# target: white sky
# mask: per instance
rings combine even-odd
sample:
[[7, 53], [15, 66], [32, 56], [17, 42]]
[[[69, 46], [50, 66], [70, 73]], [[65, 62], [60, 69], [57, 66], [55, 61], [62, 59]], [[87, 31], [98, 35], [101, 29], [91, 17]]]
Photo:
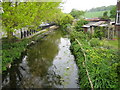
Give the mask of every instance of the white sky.
[[116, 5], [117, 4], [117, 0], [63, 0], [63, 2], [66, 2], [62, 5], [63, 7], [63, 12], [68, 13], [74, 8], [74, 9], [83, 10], [88, 10], [95, 7], [106, 6], [112, 5]]

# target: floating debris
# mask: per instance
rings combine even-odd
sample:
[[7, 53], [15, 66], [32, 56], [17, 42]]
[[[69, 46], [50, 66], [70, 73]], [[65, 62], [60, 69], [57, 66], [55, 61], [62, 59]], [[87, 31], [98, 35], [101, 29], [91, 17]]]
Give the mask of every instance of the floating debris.
[[32, 44], [35, 44], [35, 41], [31, 41]]
[[70, 67], [67, 67], [67, 69], [70, 69]]
[[77, 80], [78, 80], [78, 78], [74, 78]]

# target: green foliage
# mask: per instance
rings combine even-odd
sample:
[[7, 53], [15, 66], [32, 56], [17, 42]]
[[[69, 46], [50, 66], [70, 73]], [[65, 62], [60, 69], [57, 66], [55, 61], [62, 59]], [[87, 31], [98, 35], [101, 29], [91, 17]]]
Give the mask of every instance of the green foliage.
[[8, 66], [6, 66], [14, 61], [12, 60], [17, 60], [21, 57], [21, 53], [24, 51], [27, 46], [27, 43], [29, 43], [29, 40], [26, 39], [21, 41], [10, 43], [11, 42], [7, 40], [3, 40], [2, 43], [3, 43], [2, 46], [2, 50], [3, 48], [2, 53], [2, 71], [5, 71], [6, 70]]
[[115, 5], [110, 11], [110, 18], [115, 18], [116, 16], [116, 11], [117, 9]]
[[93, 38], [89, 41], [91, 46], [93, 47], [100, 46], [100, 40], [97, 38]]
[[[36, 3], [32, 3], [28, 2], [24, 3], [23, 2], [21, 3], [17, 3], [17, 1], [13, 7], [11, 2], [2, 2], [2, 5], [4, 13], [2, 15], [2, 20], [3, 24], [2, 22], [4, 29], [2, 30], [5, 30], [8, 34], [8, 39], [9, 37], [10, 32], [12, 36], [12, 31], [13, 33], [15, 29], [21, 28], [26, 26], [27, 25], [31, 25], [31, 21], [32, 23], [36, 14], [35, 12], [37, 12], [36, 5], [35, 7]], [[35, 8], [30, 8], [33, 7]]]
[[116, 6], [115, 5], [111, 5], [106, 7], [105, 6], [101, 7], [93, 8], [85, 12], [85, 13], [84, 17], [88, 18], [101, 17], [102, 17], [105, 12], [107, 11], [108, 12], [107, 16], [111, 18], [115, 18], [116, 14]]
[[118, 42], [120, 42], [116, 39], [117, 40], [111, 40], [103, 39], [102, 41], [101, 39], [101, 43], [100, 41], [101, 45], [104, 45], [105, 47], [109, 47], [108, 46], [114, 49], [118, 49]]
[[[60, 20], [60, 17], [64, 15], [61, 11], [61, 10], [62, 9], [58, 8], [60, 4], [60, 2], [37, 2], [38, 10], [38, 11], [33, 23], [31, 23], [35, 26], [39, 26], [41, 22], [48, 22], [46, 23], [56, 22], [57, 24], [58, 20]], [[59, 15], [61, 16], [58, 16]]]
[[71, 40], [75, 41], [73, 40], [76, 38], [80, 38], [82, 40], [86, 40], [87, 38], [87, 34], [82, 33], [84, 32], [79, 32], [75, 30], [73, 30], [70, 34]]
[[76, 19], [80, 19], [79, 18], [84, 15], [85, 12], [83, 11], [78, 10], [74, 9], [71, 9], [73, 10], [69, 13]]
[[92, 12], [101, 11], [107, 11], [112, 9], [115, 5], [111, 5], [109, 6], [105, 6], [93, 8], [88, 11], [88, 12]]
[[94, 37], [97, 38], [102, 39], [102, 37], [105, 37], [105, 33], [106, 29], [103, 27], [97, 27], [99, 28], [95, 28]]
[[[60, 8], [58, 8], [60, 4], [60, 2], [19, 2], [19, 3], [17, 2], [13, 4], [14, 3], [8, 2], [2, 2], [2, 5], [4, 13], [2, 13], [2, 20], [3, 32], [7, 32], [8, 38], [11, 38], [13, 36], [13, 32], [17, 30], [15, 29], [21, 29], [22, 27], [26, 27], [26, 25], [29, 29], [31, 28], [35, 28], [39, 26], [42, 22], [48, 22], [48, 23], [61, 19], [57, 16], [60, 15], [58, 14], [65, 15], [60, 13], [62, 13]], [[31, 27], [32, 26], [34, 27]]]
[[[4, 13], [2, 13], [2, 17], [3, 31], [7, 33], [9, 39], [3, 39], [3, 46], [2, 44], [3, 50], [3, 58], [2, 62], [3, 62], [2, 66], [2, 70], [4, 71], [9, 63], [11, 63], [15, 60], [20, 58], [22, 52], [26, 49], [27, 45], [27, 42], [28, 44], [30, 40], [25, 39], [23, 40], [18, 40], [14, 37], [13, 36], [13, 32], [14, 32], [18, 29], [20, 29], [24, 27], [28, 27], [29, 29], [33, 28], [35, 29], [43, 22], [49, 23], [54, 22], [57, 24], [66, 28], [68, 25], [72, 23], [73, 18], [70, 14], [66, 14], [62, 13], [60, 8], [59, 7], [59, 6], [61, 2], [18, 2], [14, 3], [8, 2], [2, 2], [2, 5]], [[34, 40], [36, 40], [40, 37], [35, 38], [34, 36]]]
[[30, 41], [36, 41], [40, 39], [41, 39], [41, 37], [35, 36], [30, 39], [24, 39], [20, 40], [16, 39], [11, 41], [10, 40], [6, 38], [2, 39], [2, 71], [6, 71], [8, 66], [8, 64], [15, 62], [13, 61], [15, 60], [19, 60], [21, 56], [22, 52], [23, 52], [27, 49], [28, 45], [26, 44], [30, 44]]
[[[105, 11], [98, 11], [94, 12], [85, 12], [85, 13], [84, 17], [87, 18], [93, 18], [98, 17], [102, 17], [102, 16]], [[108, 9], [108, 16], [110, 16], [110, 11]]]
[[106, 10], [103, 14], [104, 15], [100, 18], [106, 19], [109, 19], [108, 12]]
[[76, 41], [74, 40], [75, 38], [79, 40], [79, 41], [82, 45], [81, 47], [83, 48], [87, 58], [87, 60], [85, 64], [87, 69], [88, 69], [89, 74], [93, 84], [94, 88], [118, 88], [118, 78], [117, 69], [119, 61], [119, 57], [116, 50], [111, 49], [101, 48], [100, 41], [99, 39], [94, 38], [89, 41], [88, 40], [87, 35], [82, 32], [73, 31], [71, 34], [71, 48], [76, 59], [77, 64], [79, 68], [80, 83], [80, 87], [83, 88], [90, 88], [90, 86], [88, 78], [86, 74], [86, 71], [84, 67], [83, 68], [83, 64], [84, 58], [83, 53], [80, 47]]
[[82, 26], [88, 23], [88, 21], [83, 20], [85, 19], [81, 19], [78, 21], [77, 22], [76, 26], [75, 24], [75, 29], [78, 31], [82, 30]]
[[70, 14], [64, 14], [61, 18], [58, 24], [59, 24], [59, 25], [64, 27], [65, 26], [66, 28], [67, 24], [72, 24], [73, 18]]

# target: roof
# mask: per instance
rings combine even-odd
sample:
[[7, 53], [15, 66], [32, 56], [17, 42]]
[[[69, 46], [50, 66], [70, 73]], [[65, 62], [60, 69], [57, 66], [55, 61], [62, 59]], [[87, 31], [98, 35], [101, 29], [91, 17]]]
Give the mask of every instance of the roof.
[[99, 25], [101, 27], [105, 27], [109, 25], [107, 24], [103, 24]]
[[97, 18], [89, 18], [84, 20], [92, 22], [105, 21], [110, 21], [110, 19]]
[[84, 27], [89, 28], [91, 26], [107, 26], [109, 24], [105, 24], [105, 21], [100, 21], [98, 22], [91, 22], [85, 25], [83, 25], [83, 28], [86, 28]]
[[88, 21], [99, 21], [101, 19], [97, 18], [91, 18], [87, 19], [84, 20]]
[[91, 26], [87, 25], [83, 25], [82, 27], [90, 28], [89, 27]]

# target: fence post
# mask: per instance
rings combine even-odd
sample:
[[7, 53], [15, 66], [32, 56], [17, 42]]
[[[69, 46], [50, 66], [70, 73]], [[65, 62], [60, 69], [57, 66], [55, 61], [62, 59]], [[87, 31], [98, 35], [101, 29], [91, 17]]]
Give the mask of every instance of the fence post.
[[22, 28], [20, 29], [21, 33], [21, 38], [22, 40], [23, 36]]
[[108, 38], [109, 40], [109, 35], [110, 27], [108, 27]]
[[114, 38], [114, 28], [112, 29], [113, 31], [113, 40]]

